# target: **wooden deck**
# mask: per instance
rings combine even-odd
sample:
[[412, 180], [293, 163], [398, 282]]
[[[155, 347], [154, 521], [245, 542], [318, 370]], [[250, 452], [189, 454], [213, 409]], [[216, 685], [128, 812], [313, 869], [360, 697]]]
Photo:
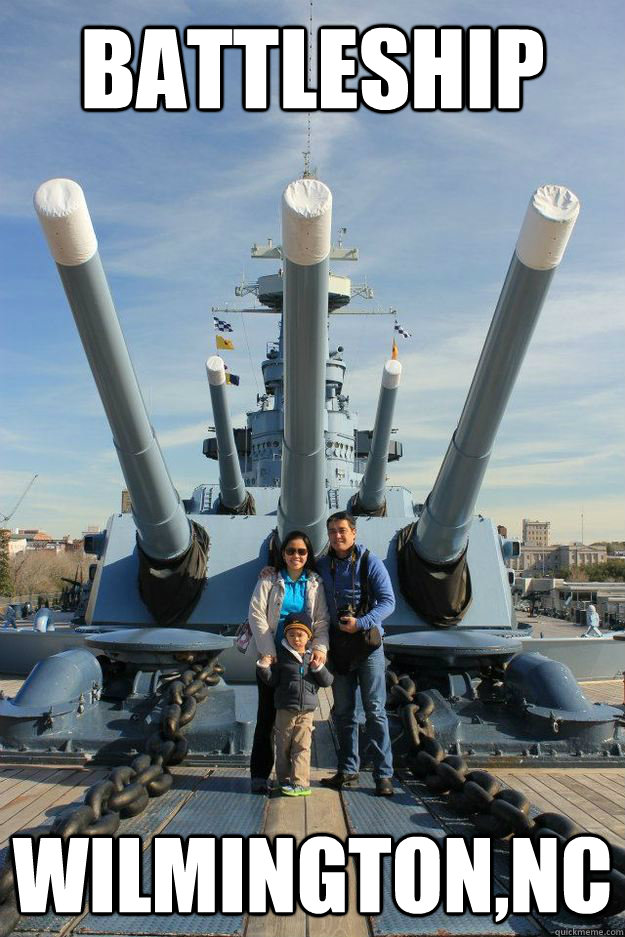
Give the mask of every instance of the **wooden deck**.
[[623, 679], [610, 680], [583, 681], [579, 684], [587, 699], [593, 702], [599, 702], [606, 703], [617, 706], [623, 706], [625, 703], [625, 687]]
[[595, 769], [562, 769], [511, 770], [497, 771], [496, 775], [506, 786], [513, 787], [523, 792], [531, 802], [543, 812], [557, 812], [566, 815], [585, 831], [603, 836], [616, 845], [625, 846], [625, 769], [617, 768]]
[[[625, 769], [607, 767], [594, 769], [582, 768], [498, 769], [495, 774], [504, 784], [521, 790], [539, 810], [565, 813], [584, 830], [602, 835], [615, 844], [625, 846]], [[11, 834], [47, 824], [70, 803], [81, 801], [87, 788], [106, 775], [108, 769], [95, 767], [32, 766], [1, 764], [0, 769], [0, 847], [5, 847]], [[320, 709], [316, 712], [313, 742], [313, 795], [308, 798], [284, 798], [274, 796], [267, 800], [262, 832], [269, 837], [288, 832], [299, 842], [314, 833], [331, 833], [343, 841], [349, 833], [342, 798], [335, 792], [319, 786], [319, 779], [335, 768], [335, 747], [329, 716], [331, 701], [330, 692], [322, 691]], [[343, 917], [309, 917], [300, 909], [292, 916], [247, 916], [244, 927], [245, 937], [364, 937], [372, 933], [372, 921], [356, 913], [354, 867], [350, 871], [350, 911]], [[191, 796], [194, 788], [210, 770], [204, 767], [182, 767], [173, 770]], [[608, 686], [594, 687], [604, 701], [618, 702], [614, 697], [623, 690], [621, 681], [610, 681]], [[15, 693], [20, 681], [1, 680], [0, 686], [9, 696]], [[71, 934], [81, 919], [77, 918], [70, 925], [66, 919], [61, 929], [50, 933]], [[217, 769], [213, 773], [232, 773], [232, 769]], [[235, 773], [245, 774], [244, 768]]]
[[[289, 831], [299, 843], [308, 836], [320, 833], [331, 834], [344, 841], [349, 833], [340, 795], [335, 791], [319, 786], [319, 779], [336, 770], [336, 753], [329, 719], [331, 706], [331, 691], [320, 690], [320, 707], [315, 714], [315, 729], [313, 736], [311, 783], [314, 789], [312, 796], [307, 798], [272, 797], [268, 802], [264, 834], [270, 837]], [[311, 917], [299, 908], [293, 916], [282, 917], [271, 914], [263, 917], [248, 916], [245, 937], [331, 937], [369, 937], [368, 919], [356, 913], [355, 880], [353, 861], [348, 867], [349, 879], [349, 912], [343, 918]]]
[[108, 770], [101, 768], [59, 768], [26, 766], [10, 767], [2, 765], [0, 769], [0, 849], [6, 845], [10, 836], [16, 832], [47, 824], [70, 803], [81, 800], [88, 787], [105, 777]]

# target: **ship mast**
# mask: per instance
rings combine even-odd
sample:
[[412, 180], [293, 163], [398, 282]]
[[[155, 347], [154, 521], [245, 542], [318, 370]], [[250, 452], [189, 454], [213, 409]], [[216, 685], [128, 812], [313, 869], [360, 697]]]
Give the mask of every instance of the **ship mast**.
[[[303, 178], [312, 178], [315, 174], [311, 169], [311, 112], [307, 111], [307, 131], [306, 148], [303, 152], [304, 160], [304, 165]], [[310, 0], [309, 5], [308, 53], [308, 60], [307, 64], [308, 68], [308, 88], [310, 88], [312, 80], [312, 64], [313, 44], [312, 40], [313, 22], [313, 0]]]

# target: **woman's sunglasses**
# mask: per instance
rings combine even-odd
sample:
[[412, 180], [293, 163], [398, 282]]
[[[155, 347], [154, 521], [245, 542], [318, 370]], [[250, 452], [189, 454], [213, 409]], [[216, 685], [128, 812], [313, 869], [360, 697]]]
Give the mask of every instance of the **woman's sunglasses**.
[[287, 547], [284, 552], [290, 556], [297, 555], [302, 557], [307, 555], [308, 551], [304, 548]]

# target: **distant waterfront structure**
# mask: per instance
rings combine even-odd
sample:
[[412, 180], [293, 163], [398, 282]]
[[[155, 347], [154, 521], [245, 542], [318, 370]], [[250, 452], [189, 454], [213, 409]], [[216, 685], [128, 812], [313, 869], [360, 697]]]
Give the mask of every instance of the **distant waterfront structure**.
[[123, 489], [121, 493], [121, 513], [124, 514], [131, 513], [132, 509], [131, 506], [131, 502], [129, 493], [127, 489]]
[[531, 520], [524, 518], [522, 522], [522, 541], [524, 545], [545, 548], [549, 547], [550, 535], [550, 521], [545, 521]]

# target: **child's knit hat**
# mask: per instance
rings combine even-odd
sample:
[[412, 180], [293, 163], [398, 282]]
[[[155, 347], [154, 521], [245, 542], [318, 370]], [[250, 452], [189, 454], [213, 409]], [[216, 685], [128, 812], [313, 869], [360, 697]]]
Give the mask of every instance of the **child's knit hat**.
[[312, 638], [313, 630], [311, 617], [304, 611], [300, 612], [291, 612], [286, 617], [284, 625], [284, 632], [285, 636], [290, 628], [299, 628], [307, 632], [309, 638]]

